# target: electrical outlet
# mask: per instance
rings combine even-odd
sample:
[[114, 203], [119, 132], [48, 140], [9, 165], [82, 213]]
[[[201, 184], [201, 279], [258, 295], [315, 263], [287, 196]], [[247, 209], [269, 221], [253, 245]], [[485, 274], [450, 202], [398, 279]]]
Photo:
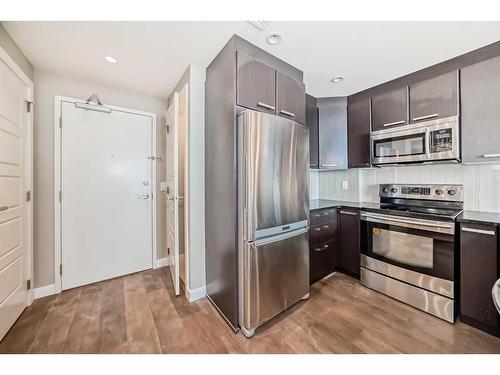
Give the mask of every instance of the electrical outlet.
[[349, 188], [348, 180], [342, 180], [341, 182], [341, 186], [342, 190], [348, 190]]

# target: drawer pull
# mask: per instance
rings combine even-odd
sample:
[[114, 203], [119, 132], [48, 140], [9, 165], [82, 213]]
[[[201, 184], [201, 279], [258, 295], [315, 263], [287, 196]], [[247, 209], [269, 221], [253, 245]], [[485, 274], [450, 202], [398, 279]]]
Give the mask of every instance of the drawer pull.
[[343, 214], [348, 215], [355, 216], [358, 214], [354, 212], [344, 211], [341, 210], [340, 213]]
[[413, 118], [412, 121], [417, 121], [424, 120], [437, 117], [439, 116], [439, 113], [433, 113], [435, 114], [431, 114], [423, 116]]
[[392, 126], [405, 124], [405, 120], [400, 120], [402, 121], [399, 121], [388, 123], [383, 124], [383, 127], [387, 127]]
[[329, 246], [328, 245], [324, 245], [318, 248], [314, 248], [314, 249], [316, 252], [320, 252], [325, 250], [329, 248]]
[[500, 157], [500, 153], [496, 153], [498, 154], [485, 154], [481, 157], [486, 158], [498, 158]]
[[275, 106], [270, 105], [263, 102], [259, 102], [258, 101], [257, 106], [265, 108], [271, 110], [275, 110]]
[[476, 229], [474, 228], [463, 227], [460, 229], [464, 232], [469, 232], [473, 233], [489, 235], [494, 236], [496, 235], [495, 231], [487, 230]]
[[329, 214], [330, 213], [326, 212], [322, 214], [314, 214], [314, 217], [319, 218], [323, 217], [324, 216], [329, 216]]
[[321, 232], [320, 231], [329, 229], [329, 226], [328, 225], [324, 225], [321, 227], [316, 227], [313, 229], [317, 232]]

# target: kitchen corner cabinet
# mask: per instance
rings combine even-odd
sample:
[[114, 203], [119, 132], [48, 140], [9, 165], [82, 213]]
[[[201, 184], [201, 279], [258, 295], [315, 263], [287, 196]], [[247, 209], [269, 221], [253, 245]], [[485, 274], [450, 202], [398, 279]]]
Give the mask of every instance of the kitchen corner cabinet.
[[388, 129], [409, 124], [408, 123], [408, 89], [406, 86], [398, 89], [379, 94], [371, 98], [372, 126], [373, 131]]
[[317, 103], [319, 115], [319, 168], [335, 170], [343, 170], [347, 169], [347, 97], [336, 97], [334, 98], [318, 98]]
[[348, 139], [348, 167], [350, 168], [369, 167], [371, 162], [370, 155], [370, 98], [365, 98], [365, 99], [349, 101], [348, 106], [347, 137]]
[[340, 237], [338, 264], [339, 268], [352, 276], [359, 278], [360, 272], [360, 222], [359, 209], [347, 208], [341, 208], [339, 211], [339, 239]]
[[305, 124], [305, 85], [301, 82], [294, 79], [281, 72], [276, 71], [276, 115], [290, 119], [302, 124]]
[[338, 224], [337, 212], [337, 208], [327, 208], [312, 211], [310, 217], [311, 225], [309, 231], [310, 259], [310, 284], [314, 283], [334, 272], [335, 268], [338, 250], [337, 228]]
[[409, 93], [410, 99], [410, 123], [416, 123], [458, 115], [459, 101], [459, 74], [457, 70], [410, 85]]
[[310, 168], [319, 168], [319, 144], [318, 113], [317, 102], [316, 98], [310, 95], [306, 94], [306, 122], [305, 122], [309, 129], [309, 137], [310, 143], [309, 147], [310, 151]]
[[483, 225], [460, 223], [460, 283], [461, 289], [460, 294], [461, 316], [463, 321], [498, 336], [500, 332], [500, 319], [492, 298], [492, 288], [499, 276], [500, 262], [498, 248], [498, 236], [497, 227], [493, 225]]
[[499, 97], [500, 89], [500, 57], [496, 57], [461, 69], [461, 116], [462, 138], [462, 161], [466, 163], [471, 162], [500, 161], [500, 101]]

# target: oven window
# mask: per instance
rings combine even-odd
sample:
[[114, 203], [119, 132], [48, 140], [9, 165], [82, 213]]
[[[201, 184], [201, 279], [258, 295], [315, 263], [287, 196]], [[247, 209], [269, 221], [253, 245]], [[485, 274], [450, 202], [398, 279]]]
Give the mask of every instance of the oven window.
[[424, 133], [382, 139], [374, 141], [374, 157], [378, 158], [383, 157], [393, 157], [413, 155], [425, 154], [425, 133]]
[[374, 226], [372, 228], [372, 252], [378, 255], [405, 265], [433, 269], [433, 238], [425, 237], [381, 228]]

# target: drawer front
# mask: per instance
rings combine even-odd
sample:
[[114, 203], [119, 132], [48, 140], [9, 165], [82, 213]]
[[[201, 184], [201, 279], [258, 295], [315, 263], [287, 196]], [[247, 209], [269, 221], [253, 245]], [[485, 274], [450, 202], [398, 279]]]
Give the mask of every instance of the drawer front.
[[310, 220], [311, 226], [328, 223], [331, 222], [335, 222], [337, 219], [337, 208], [330, 208], [328, 209], [324, 209], [311, 211], [310, 216]]
[[310, 285], [320, 280], [333, 272], [335, 268], [336, 246], [336, 240], [331, 241], [319, 244], [314, 244], [310, 243]]
[[316, 244], [321, 243], [333, 240], [336, 238], [337, 226], [335, 222], [326, 223], [314, 225], [311, 226], [309, 232], [310, 244]]

